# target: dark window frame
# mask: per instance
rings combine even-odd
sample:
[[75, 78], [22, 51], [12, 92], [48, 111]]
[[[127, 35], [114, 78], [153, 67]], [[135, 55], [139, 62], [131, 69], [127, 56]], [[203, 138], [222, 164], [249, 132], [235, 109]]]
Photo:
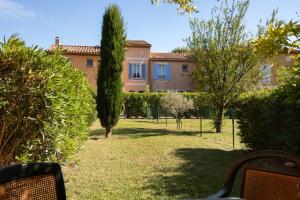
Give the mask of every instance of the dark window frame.
[[94, 65], [94, 60], [89, 58], [86, 60], [86, 66], [89, 67], [93, 67]]
[[[182, 72], [188, 72], [189, 71], [188, 66], [187, 64], [183, 64], [182, 67]], [[187, 69], [184, 69], [185, 68]]]

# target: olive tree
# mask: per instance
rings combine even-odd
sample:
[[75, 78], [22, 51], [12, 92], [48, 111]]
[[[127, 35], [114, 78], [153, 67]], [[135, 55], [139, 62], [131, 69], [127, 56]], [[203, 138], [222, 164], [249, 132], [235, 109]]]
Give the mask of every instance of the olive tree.
[[177, 127], [180, 130], [182, 128], [182, 124], [181, 119], [183, 117], [184, 113], [193, 108], [193, 102], [192, 100], [187, 98], [180, 94], [176, 93], [168, 93], [168, 94], [162, 97], [161, 98], [161, 105], [162, 107], [166, 112], [171, 114], [175, 116], [176, 117]]

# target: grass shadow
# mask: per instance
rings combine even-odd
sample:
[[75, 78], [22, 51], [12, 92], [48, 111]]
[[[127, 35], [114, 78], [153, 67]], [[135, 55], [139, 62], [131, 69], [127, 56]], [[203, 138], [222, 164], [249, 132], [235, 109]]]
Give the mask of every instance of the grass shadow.
[[173, 154], [183, 160], [182, 164], [173, 168], [166, 168], [160, 169], [160, 175], [153, 177], [149, 177], [148, 184], [142, 189], [147, 189], [155, 192], [155, 195], [160, 196], [168, 196], [172, 199], [183, 198], [183, 199], [198, 198], [204, 198], [218, 191], [221, 187], [225, 176], [225, 172], [229, 169], [231, 163], [245, 152], [244, 150], [240, 150], [228, 151], [217, 149], [188, 148], [187, 148], [178, 148]]
[[[158, 129], [152, 128], [154, 129], [144, 128], [117, 128], [113, 130], [113, 135], [127, 136], [130, 137], [134, 138], [151, 137], [155, 136], [172, 135], [191, 136], [195, 136], [201, 134], [197, 131], [182, 131], [163, 129]], [[96, 139], [105, 134], [105, 130], [103, 129], [98, 129], [94, 130], [91, 130], [89, 133], [90, 139]], [[208, 132], [203, 132], [203, 134], [213, 133], [215, 132], [206, 131]]]

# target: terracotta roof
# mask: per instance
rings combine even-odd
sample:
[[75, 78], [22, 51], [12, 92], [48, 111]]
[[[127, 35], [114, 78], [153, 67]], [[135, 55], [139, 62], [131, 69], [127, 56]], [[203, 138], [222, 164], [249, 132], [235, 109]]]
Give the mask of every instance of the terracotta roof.
[[186, 54], [180, 53], [151, 53], [151, 60], [154, 61], [177, 61], [192, 62], [192, 61]]
[[143, 40], [127, 40], [126, 46], [129, 47], [133, 47], [146, 48], [150, 48], [151, 46], [151, 44]]
[[[88, 55], [98, 55], [100, 52], [100, 46], [91, 46], [73, 45], [52, 45], [51, 47], [46, 50], [51, 51], [54, 49], [58, 47], [61, 48], [69, 54], [78, 54], [83, 55], [81, 54]], [[127, 40], [126, 45], [126, 47], [146, 48], [150, 48], [151, 46], [152, 45], [143, 40]]]
[[62, 50], [69, 54], [76, 54], [93, 55], [98, 55], [100, 52], [100, 47], [98, 46], [87, 46], [69, 45], [62, 45], [56, 46], [58, 45], [53, 45], [47, 50], [50, 51], [51, 51], [58, 47], [61, 48], [62, 48]]

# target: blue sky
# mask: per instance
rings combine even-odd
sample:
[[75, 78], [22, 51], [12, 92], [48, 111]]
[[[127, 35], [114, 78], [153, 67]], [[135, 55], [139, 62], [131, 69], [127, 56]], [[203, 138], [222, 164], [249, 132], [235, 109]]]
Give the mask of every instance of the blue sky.
[[[115, 3], [119, 5], [127, 25], [127, 39], [142, 39], [147, 41], [152, 44], [152, 51], [171, 51], [174, 47], [184, 46], [183, 39], [188, 37], [190, 33], [189, 24], [189, 17], [186, 15], [180, 16], [176, 11], [177, 6], [168, 4], [152, 5], [149, 0], [49, 0], [0, 0], [0, 38], [7, 37], [12, 34], [17, 33], [25, 40], [28, 45], [37, 45], [46, 48], [53, 44], [55, 36], [60, 36], [61, 44], [94, 45], [99, 45], [100, 41], [101, 21], [105, 7], [111, 3]], [[300, 10], [300, 0], [250, 0], [250, 6], [247, 14], [246, 23], [248, 30], [255, 31], [260, 19], [265, 19], [270, 16], [273, 9], [279, 8], [279, 12], [278, 17], [285, 20], [298, 19], [296, 12]], [[199, 9], [199, 13], [193, 16], [204, 19], [209, 17], [211, 8], [216, 4], [216, 0], [195, 0], [196, 5]]]

